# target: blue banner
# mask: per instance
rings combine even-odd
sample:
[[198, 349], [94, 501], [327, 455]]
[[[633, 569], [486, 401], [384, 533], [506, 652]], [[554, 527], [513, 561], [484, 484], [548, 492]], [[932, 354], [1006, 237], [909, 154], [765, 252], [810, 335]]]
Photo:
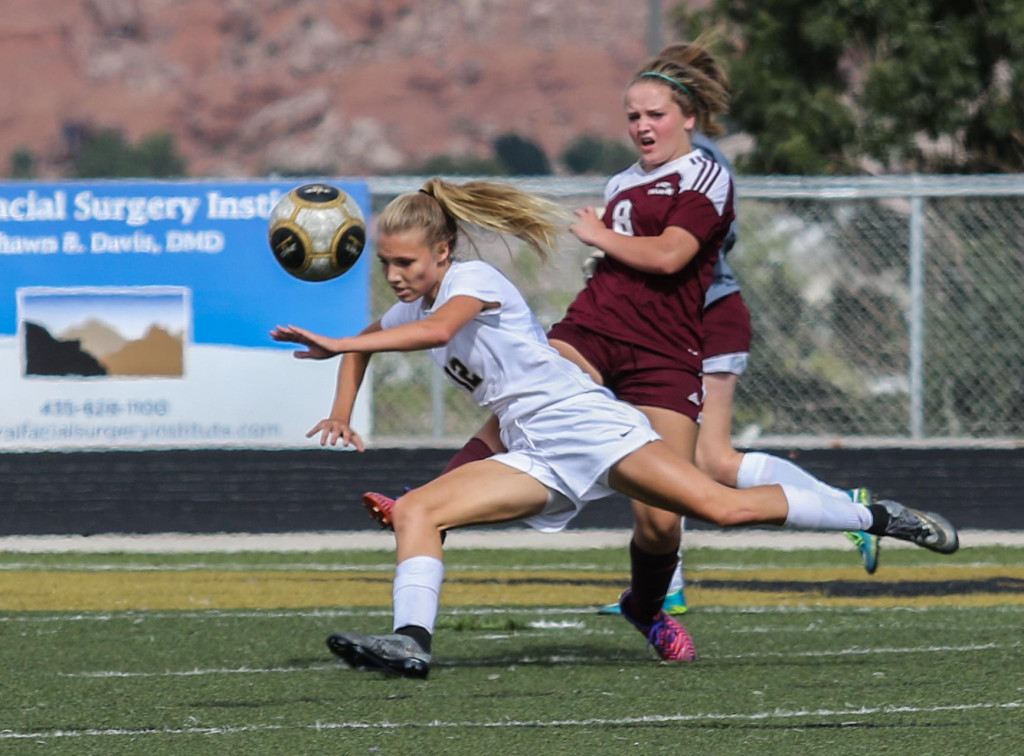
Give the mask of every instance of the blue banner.
[[[304, 282], [285, 273], [269, 249], [267, 221], [272, 207], [299, 181], [79, 181], [0, 183], [0, 385], [8, 399], [0, 410], [0, 449], [109, 448], [308, 445], [303, 432], [328, 412], [333, 393], [335, 362], [297, 368], [289, 350], [272, 343], [267, 333], [276, 324], [294, 324], [334, 335], [357, 334], [369, 321], [369, 253], [341, 277], [325, 282]], [[350, 195], [370, 219], [370, 196], [365, 182], [331, 182]]]
[[[266, 222], [272, 207], [296, 183], [272, 182], [124, 182], [0, 183], [0, 334], [17, 334], [15, 289], [19, 287], [112, 286], [165, 285], [191, 289], [195, 343], [267, 346], [267, 330], [282, 320], [343, 335], [357, 332], [366, 325], [368, 313], [367, 255], [340, 279], [313, 284], [287, 276], [269, 251]], [[370, 199], [365, 183], [346, 182], [338, 186], [355, 199], [369, 219]]]

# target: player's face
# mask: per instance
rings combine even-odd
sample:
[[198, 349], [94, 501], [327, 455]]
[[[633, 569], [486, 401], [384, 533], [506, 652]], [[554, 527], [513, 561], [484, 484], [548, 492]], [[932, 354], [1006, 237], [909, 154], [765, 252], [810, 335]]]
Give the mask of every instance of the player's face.
[[434, 249], [425, 243], [422, 231], [417, 228], [391, 234], [379, 234], [377, 242], [379, 260], [386, 280], [400, 301], [411, 302], [425, 296], [430, 304], [436, 298], [444, 273], [448, 267], [448, 247], [443, 243]]
[[685, 116], [679, 106], [673, 99], [670, 86], [653, 80], [636, 82], [626, 91], [625, 104], [629, 134], [639, 154], [641, 167], [648, 171], [652, 170], [691, 151], [689, 133], [695, 126], [695, 116]]

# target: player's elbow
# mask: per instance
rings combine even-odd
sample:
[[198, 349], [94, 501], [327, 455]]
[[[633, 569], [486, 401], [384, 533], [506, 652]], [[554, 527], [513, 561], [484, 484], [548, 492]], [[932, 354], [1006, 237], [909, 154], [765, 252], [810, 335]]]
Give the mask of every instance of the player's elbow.
[[658, 268], [658, 273], [664, 275], [673, 275], [682, 271], [693, 259], [693, 255], [673, 250], [662, 255], [656, 264]]
[[455, 331], [442, 324], [428, 323], [422, 323], [421, 334], [424, 348], [432, 348], [441, 347], [447, 345], [455, 335]]
[[671, 260], [662, 260], [652, 266], [650, 272], [655, 275], [673, 275], [680, 272], [685, 266]]
[[674, 249], [663, 249], [658, 254], [649, 256], [642, 269], [649, 274], [658, 275], [673, 275], [678, 273], [684, 269], [688, 263], [692, 260], [692, 256], [682, 254], [678, 251]]

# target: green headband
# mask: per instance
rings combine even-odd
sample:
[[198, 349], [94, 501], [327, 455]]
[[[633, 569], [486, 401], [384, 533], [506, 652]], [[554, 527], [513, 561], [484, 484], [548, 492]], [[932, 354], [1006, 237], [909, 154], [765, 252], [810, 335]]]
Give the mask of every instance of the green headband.
[[693, 95], [690, 89], [678, 80], [668, 75], [658, 72], [651, 71], [640, 74], [640, 77], [655, 77], [670, 83], [681, 90], [685, 94], [692, 97]]

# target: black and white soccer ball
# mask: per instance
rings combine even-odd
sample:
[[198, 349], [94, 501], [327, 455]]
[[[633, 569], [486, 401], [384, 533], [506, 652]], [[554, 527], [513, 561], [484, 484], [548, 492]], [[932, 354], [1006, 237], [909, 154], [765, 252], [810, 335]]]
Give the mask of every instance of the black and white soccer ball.
[[366, 224], [358, 204], [343, 190], [325, 183], [315, 183], [296, 187], [281, 198], [271, 211], [269, 222], [269, 243], [274, 256], [287, 273], [306, 281], [326, 281], [337, 277], [348, 271], [358, 260], [366, 243]]

